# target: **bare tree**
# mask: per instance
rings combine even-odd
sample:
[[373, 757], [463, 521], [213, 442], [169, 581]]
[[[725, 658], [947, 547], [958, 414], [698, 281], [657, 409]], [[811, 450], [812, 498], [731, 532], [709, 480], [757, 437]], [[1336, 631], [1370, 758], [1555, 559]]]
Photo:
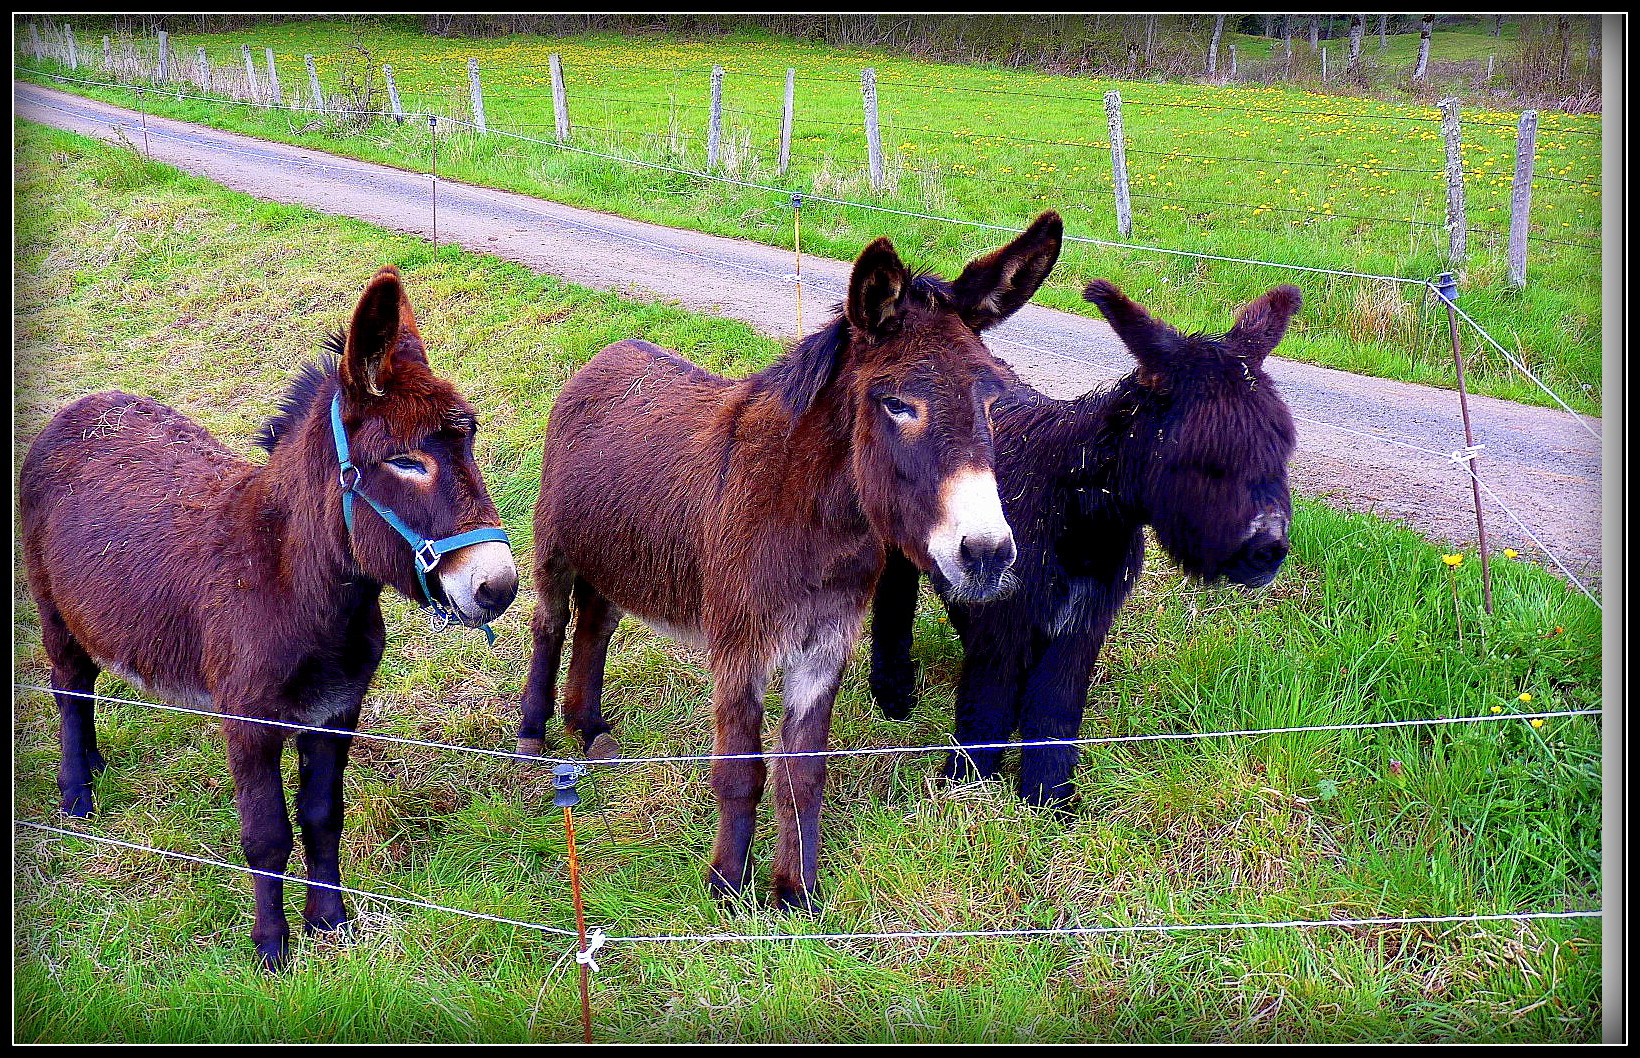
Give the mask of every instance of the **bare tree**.
[[1310, 49], [1314, 54], [1319, 48], [1319, 16], [1311, 16], [1308, 23]]
[[1387, 27], [1389, 16], [1386, 12], [1379, 15], [1379, 25], [1378, 29], [1379, 39], [1379, 47], [1381, 51], [1387, 48]]
[[1420, 39], [1418, 57], [1411, 79], [1414, 83], [1419, 83], [1424, 79], [1428, 64], [1433, 23], [1436, 16], [1432, 14], [1425, 14], [1421, 21]]
[[1351, 74], [1359, 75], [1360, 60], [1365, 27], [1365, 14], [1350, 14], [1347, 69]]
[[1218, 51], [1226, 16], [1225, 14], [1219, 14], [1215, 17], [1208, 57], [1208, 64], [1207, 71], [1209, 76], [1216, 76], [1217, 68]]

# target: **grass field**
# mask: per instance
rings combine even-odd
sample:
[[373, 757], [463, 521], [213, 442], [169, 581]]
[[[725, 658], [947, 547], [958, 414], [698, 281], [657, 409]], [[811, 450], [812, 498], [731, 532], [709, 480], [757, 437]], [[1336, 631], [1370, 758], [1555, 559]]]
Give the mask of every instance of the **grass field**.
[[[1499, 561], [1494, 616], [1482, 615], [1474, 561], [1453, 570], [1410, 532], [1300, 499], [1287, 569], [1259, 596], [1183, 583], [1158, 556], [1117, 625], [1092, 692], [1086, 735], [1225, 730], [1444, 716], [1506, 716], [1474, 725], [1092, 746], [1079, 769], [1080, 800], [1069, 823], [1021, 807], [1001, 785], [942, 787], [932, 756], [839, 758], [830, 769], [819, 918], [715, 909], [701, 886], [715, 816], [701, 768], [654, 765], [597, 776], [578, 822], [590, 922], [614, 933], [942, 930], [1506, 913], [1599, 907], [1600, 722], [1587, 716], [1532, 723], [1508, 714], [1599, 705], [1599, 611], [1541, 568]], [[744, 326], [568, 286], [517, 266], [291, 207], [266, 204], [144, 161], [128, 150], [18, 123], [16, 429], [26, 441], [58, 406], [80, 393], [115, 387], [168, 401], [241, 449], [380, 263], [400, 265], [438, 367], [481, 409], [478, 458], [525, 563], [541, 430], [557, 387], [598, 347], [638, 335], [735, 374], [766, 364], [778, 350]], [[790, 942], [608, 946], [592, 986], [599, 1039], [702, 1041], [1593, 1041], [1600, 1021], [1600, 929], [1590, 920], [1160, 933], [1078, 939]], [[20, 829], [14, 863], [14, 1033], [25, 1041], [566, 1041], [578, 1038], [575, 969], [564, 942], [513, 928], [361, 899], [354, 943], [300, 942], [290, 973], [267, 977], [253, 965], [248, 881], [240, 874]], [[546, 769], [361, 740], [346, 782], [345, 884], [562, 927], [571, 926], [563, 834]], [[223, 740], [209, 723], [132, 706], [103, 705], [98, 739], [109, 760], [91, 833], [241, 863]], [[363, 730], [470, 746], [511, 747], [533, 600], [528, 590], [500, 621], [493, 651], [473, 632], [432, 633], [401, 599], [388, 600], [389, 650], [364, 708]], [[614, 640], [607, 697], [629, 752], [701, 752], [709, 743], [708, 679], [699, 658], [629, 621]], [[925, 700], [909, 726], [874, 718], [857, 660], [838, 703], [833, 746], [923, 745], [945, 738], [960, 648], [929, 598], [916, 626]], [[55, 823], [55, 715], [47, 697], [21, 693], [14, 722], [15, 798], [20, 819]], [[21, 683], [46, 679], [34, 608], [15, 575], [14, 667]], [[132, 689], [105, 675], [100, 690], [129, 697]]]
[[[312, 101], [302, 57], [312, 54], [324, 91], [379, 110], [387, 106], [380, 65], [391, 64], [405, 109], [471, 118], [466, 59], [479, 60], [489, 137], [442, 122], [437, 162], [442, 175], [673, 225], [789, 246], [794, 238], [788, 195], [630, 164], [636, 160], [693, 172], [705, 170], [710, 69], [725, 66], [719, 176], [805, 192], [803, 243], [809, 252], [845, 258], [885, 231], [930, 266], [958, 266], [974, 231], [929, 216], [1019, 228], [1045, 206], [1062, 210], [1072, 235], [1158, 248], [1422, 280], [1446, 268], [1444, 157], [1437, 112], [1429, 107], [1268, 87], [1121, 82], [922, 62], [878, 53], [817, 48], [756, 36], [705, 41], [604, 36], [446, 40], [361, 19], [272, 26], [241, 34], [174, 38], [179, 63], [205, 48], [217, 80], [244, 76], [240, 45], [274, 49], [286, 101]], [[1541, 114], [1527, 288], [1508, 288], [1505, 249], [1517, 114], [1464, 108], [1470, 261], [1460, 270], [1462, 307], [1574, 408], [1600, 413], [1600, 117]], [[1452, 386], [1453, 370], [1444, 317], [1423, 288], [1184, 257], [1156, 251], [1072, 243], [1039, 302], [1088, 313], [1077, 293], [1092, 277], [1111, 277], [1171, 318], [1208, 327], [1276, 282], [1296, 281], [1306, 290], [1306, 315], [1283, 355], [1384, 377]], [[142, 102], [158, 113], [425, 171], [434, 148], [425, 121], [369, 125], [149, 94]], [[1135, 219], [1131, 240], [1117, 236], [1103, 94], [1121, 90]], [[1552, 401], [1474, 334], [1465, 339], [1470, 385], [1493, 396], [1547, 405]], [[876, 68], [886, 162], [885, 186], [871, 187], [860, 126], [860, 69]], [[554, 138], [548, 57], [562, 55], [575, 147], [617, 160], [530, 141]], [[791, 170], [777, 172], [785, 70], [797, 70]], [[62, 85], [132, 106], [137, 96], [126, 90]], [[813, 196], [885, 207], [891, 214], [823, 201]]]

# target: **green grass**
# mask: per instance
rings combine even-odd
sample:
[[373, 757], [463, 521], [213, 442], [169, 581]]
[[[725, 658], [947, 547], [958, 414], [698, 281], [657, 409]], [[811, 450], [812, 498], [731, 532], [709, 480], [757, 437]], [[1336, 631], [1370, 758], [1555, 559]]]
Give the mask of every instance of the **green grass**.
[[[1600, 723], [1578, 718], [1403, 729], [1092, 746], [1079, 769], [1080, 804], [1069, 823], [1021, 806], [1001, 784], [942, 787], [932, 756], [838, 758], [830, 768], [819, 918], [714, 908], [701, 886], [715, 818], [703, 768], [660, 764], [596, 776], [577, 821], [590, 921], [614, 932], [860, 932], [1504, 913], [1599, 906]], [[479, 460], [525, 562], [539, 434], [558, 385], [595, 350], [614, 338], [640, 335], [737, 374], [768, 362], [777, 349], [744, 326], [572, 287], [495, 259], [427, 245], [349, 220], [257, 202], [110, 145], [17, 124], [17, 432], [25, 441], [73, 395], [115, 386], [168, 401], [243, 451], [298, 365], [349, 312], [365, 279], [384, 261], [401, 266], [433, 358], [481, 410]], [[1600, 933], [1596, 920], [1222, 932], [1048, 940], [611, 945], [592, 990], [599, 1039], [683, 1041], [1592, 1041], [1599, 1031]], [[249, 886], [240, 874], [21, 830], [14, 861], [14, 1035], [26, 1041], [566, 1041], [579, 1038], [575, 972], [564, 942], [522, 930], [362, 899], [354, 944], [299, 940], [291, 972], [267, 977], [253, 966]], [[1456, 599], [1438, 553], [1404, 530], [1301, 499], [1287, 569], [1258, 596], [1183, 583], [1159, 555], [1116, 625], [1092, 691], [1085, 735], [1138, 734], [1511, 712], [1599, 705], [1599, 611], [1526, 561], [1497, 563], [1495, 615], [1482, 615], [1474, 561], [1456, 570]], [[546, 769], [361, 740], [346, 780], [345, 883], [562, 927], [572, 926], [561, 822]], [[219, 733], [193, 718], [105, 703], [98, 738], [108, 761], [90, 831], [122, 840], [240, 863], [229, 776]], [[389, 650], [365, 706], [364, 730], [472, 746], [510, 748], [526, 658], [530, 592], [499, 620], [494, 651], [471, 631], [434, 635], [401, 599], [388, 600]], [[613, 642], [606, 699], [633, 753], [701, 752], [709, 743], [709, 679], [698, 657], [629, 622]], [[874, 718], [861, 659], [849, 668], [837, 710], [833, 746], [920, 745], [946, 738], [960, 647], [928, 597], [916, 623], [923, 703], [908, 726]], [[16, 702], [13, 784], [21, 819], [55, 822], [55, 715], [45, 696], [26, 692]], [[14, 666], [21, 683], [45, 679], [36, 615], [15, 576]], [[773, 835], [764, 830], [754, 854], [765, 871]], [[132, 689], [106, 676], [99, 689], [123, 697]]]
[[[203, 46], [219, 69], [243, 71], [240, 43], [275, 49], [287, 100], [308, 97], [302, 56], [312, 54], [327, 92], [375, 80], [371, 106], [384, 108], [379, 66], [392, 64], [406, 109], [470, 116], [466, 58], [479, 59], [490, 127], [542, 139], [553, 137], [548, 54], [563, 55], [575, 147], [690, 170], [704, 169], [709, 69], [725, 65], [722, 172], [730, 177], [909, 212], [1019, 228], [1044, 207], [1063, 211], [1071, 234], [1180, 251], [1419, 279], [1446, 268], [1444, 156], [1436, 111], [1426, 104], [1324, 95], [1291, 88], [1123, 82], [924, 62], [879, 53], [818, 48], [753, 34], [695, 42], [656, 36], [447, 40], [358, 19], [267, 26], [243, 34], [174, 37], [179, 56]], [[1600, 118], [1544, 112], [1541, 118], [1527, 288], [1508, 288], [1505, 249], [1517, 114], [1466, 106], [1464, 160], [1467, 171], [1471, 255], [1460, 276], [1462, 307], [1574, 408], [1597, 415], [1601, 409]], [[1038, 301], [1091, 315], [1078, 293], [1090, 278], [1109, 277], [1182, 327], [1220, 326], [1227, 306], [1247, 301], [1277, 282], [1298, 282], [1307, 304], [1282, 354], [1361, 373], [1445, 386], [1455, 384], [1445, 317], [1420, 288], [1073, 242]], [[495, 136], [478, 137], [447, 121], [440, 125], [439, 168], [442, 175], [661, 223], [789, 247], [793, 220], [786, 196]], [[425, 122], [347, 128], [332, 120], [158, 96], [144, 97], [154, 112], [414, 169], [427, 169], [433, 148]], [[991, 231], [809, 199], [802, 239], [807, 251], [847, 259], [885, 231], [918, 261], [949, 271], [993, 239]], [[1132, 240], [1119, 240], [1114, 222], [1103, 94], [1122, 92], [1135, 217]], [[1468, 380], [1477, 392], [1547, 406], [1552, 401], [1477, 336], [1465, 338]], [[877, 69], [888, 180], [881, 191], [870, 187], [860, 129], [859, 70]], [[792, 170], [776, 173], [784, 73], [798, 70]], [[64, 86], [131, 106], [130, 91]]]

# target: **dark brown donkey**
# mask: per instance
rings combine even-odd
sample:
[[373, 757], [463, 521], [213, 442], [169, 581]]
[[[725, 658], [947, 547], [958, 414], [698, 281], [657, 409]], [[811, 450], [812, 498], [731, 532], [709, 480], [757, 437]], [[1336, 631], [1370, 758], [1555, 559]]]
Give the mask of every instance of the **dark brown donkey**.
[[[378, 596], [384, 584], [467, 625], [480, 626], [506, 609], [516, 593], [517, 570], [472, 454], [474, 412], [452, 385], [432, 373], [396, 268], [383, 267], [365, 288], [348, 331], [331, 339], [332, 357], [304, 370], [258, 441], [270, 452], [265, 466], [238, 458], [193, 421], [154, 401], [114, 391], [83, 397], [58, 413], [32, 446], [22, 465], [18, 489], [28, 584], [37, 604], [60, 715], [62, 810], [77, 817], [92, 813], [92, 777], [104, 767], [96, 746], [91, 693], [100, 670], [107, 669], [160, 698], [198, 708], [336, 730], [336, 735], [303, 732], [294, 737], [300, 758], [297, 812], [312, 881], [339, 885], [338, 848], [343, 818], [342, 777], [362, 698], [383, 654], [385, 636]], [[282, 874], [293, 846], [280, 771], [281, 751], [290, 730], [259, 723], [224, 721], [246, 861], [252, 868]], [[278, 967], [287, 957], [289, 935], [280, 880], [257, 877], [254, 940], [266, 967]], [[339, 892], [309, 885], [303, 916], [308, 931], [337, 929], [348, 920]], [[353, 495], [387, 514], [353, 513]]]
[[[899, 547], [921, 568], [937, 567], [965, 598], [984, 600], [1006, 592], [1014, 548], [994, 481], [990, 407], [1010, 377], [977, 336], [1030, 299], [1058, 258], [1063, 223], [1049, 211], [1012, 243], [969, 264], [955, 283], [908, 272], [886, 237], [867, 246], [854, 266], [843, 311], [766, 370], [737, 382], [716, 376], [676, 355], [638, 340], [611, 344], [565, 385], [549, 417], [535, 527], [534, 652], [523, 701], [519, 750], [541, 753], [572, 596], [579, 613], [564, 706], [566, 727], [594, 757], [619, 752], [599, 707], [605, 651], [623, 611], [706, 651], [714, 680], [715, 754], [748, 754], [751, 759], [714, 762], [711, 781], [721, 816], [708, 882], [719, 897], [735, 896], [750, 882], [748, 852], [766, 776], [761, 739], [764, 690], [776, 667], [784, 669], [782, 750], [812, 751], [826, 748], [833, 698], [884, 561], [885, 547]], [[774, 769], [779, 835], [772, 882], [780, 903], [809, 908], [814, 888], [825, 758], [782, 758]]]

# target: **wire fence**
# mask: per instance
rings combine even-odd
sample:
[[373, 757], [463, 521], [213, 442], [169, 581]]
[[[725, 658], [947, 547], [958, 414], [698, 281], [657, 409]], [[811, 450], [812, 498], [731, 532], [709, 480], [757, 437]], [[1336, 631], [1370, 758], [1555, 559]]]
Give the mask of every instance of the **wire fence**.
[[[1160, 740], [1201, 739], [1380, 730], [1445, 724], [1525, 721], [1602, 715], [1600, 709], [1560, 710], [1526, 714], [1425, 718], [1397, 721], [1058, 740], [1031, 740], [963, 746], [944, 744], [913, 747], [871, 747], [790, 753], [660, 755], [607, 759], [590, 762], [406, 738], [365, 731], [349, 731], [104, 695], [18, 683], [14, 689], [69, 696], [237, 722], [262, 724], [292, 730], [509, 759], [524, 763], [589, 763], [598, 769], [667, 763], [704, 763], [755, 758], [871, 756], [1044, 746], [1084, 746]], [[971, 930], [913, 930], [807, 933], [620, 934], [612, 926], [593, 929], [591, 942], [577, 954], [582, 963], [596, 969], [591, 954], [606, 943], [636, 943], [909, 940], [1080, 937], [1148, 932], [1171, 933], [1288, 928], [1388, 928], [1400, 926], [1600, 917], [1601, 910], [1589, 910], [1460, 915], [1195, 923], [1113, 924]], [[407, 897], [339, 885], [122, 840], [82, 830], [14, 818], [14, 825], [64, 837], [71, 837], [173, 859], [340, 892], [354, 896], [497, 923], [568, 938], [578, 938], [576, 930]]]
[[[1422, 287], [1441, 299], [1440, 289], [1433, 281], [1227, 256], [1066, 234], [1064, 241], [1206, 260], [1212, 260]], [[566, 152], [687, 176], [698, 180], [731, 184], [776, 193], [785, 198], [801, 193], [788, 186], [784, 187], [676, 166], [604, 153], [518, 132], [492, 128], [492, 134]], [[755, 269], [741, 263], [681, 249], [674, 246], [588, 224], [568, 225], [560, 218], [534, 211], [546, 221], [562, 226], [572, 226], [668, 252], [701, 259], [781, 281], [788, 279], [788, 275]], [[1459, 317], [1496, 350], [1520, 373], [1559, 405], [1593, 438], [1599, 441], [1599, 433], [1545, 382], [1516, 358], [1468, 314], [1453, 306]], [[1017, 233], [1018, 228], [894, 208], [881, 205], [806, 193], [805, 199], [847, 207], [925, 219], [946, 224]], [[1539, 536], [1531, 531], [1524, 519], [1482, 482], [1483, 489], [1577, 587], [1599, 607], [1599, 600], [1569, 568], [1569, 564], [1544, 545]], [[1076, 358], [1014, 340], [1015, 345], [1081, 365]], [[445, 118], [447, 122], [474, 129], [474, 123], [458, 118]], [[1347, 431], [1347, 427], [1307, 419], [1316, 424]], [[281, 108], [301, 111], [310, 109], [291, 104]], [[332, 167], [339, 171], [358, 172], [344, 167]], [[845, 292], [834, 288], [829, 291], [840, 296]], [[810, 279], [809, 285], [828, 289]], [[129, 87], [122, 85], [103, 83], [107, 87]], [[1470, 474], [1474, 474], [1472, 464], [1465, 464]]]
[[[1251, 158], [1148, 149], [1135, 145], [1128, 148], [1129, 153], [1161, 160], [1168, 164], [1187, 161], [1211, 164], [1293, 166], [1331, 169], [1335, 172], [1398, 173], [1437, 177], [1447, 172], [1445, 168], [1378, 165], [1372, 161], [1305, 158]], [[1059, 140], [1011, 135], [990, 130], [976, 136], [970, 131], [889, 124], [895, 131], [936, 137], [940, 141], [968, 136], [975, 142], [1006, 143], [1080, 150], [1110, 150], [1109, 144], [1091, 140]], [[1240, 107], [1217, 104], [1171, 102], [1137, 99], [1129, 101], [1134, 107], [1177, 107], [1210, 112], [1225, 111], [1377, 122], [1439, 121], [1415, 115], [1383, 116], [1348, 115], [1335, 112]], [[633, 89], [642, 85], [613, 83], [596, 75], [576, 81], [576, 98], [671, 110], [711, 111], [707, 102], [678, 99], [675, 95], [666, 101], [597, 95], [598, 89]], [[1247, 212], [1327, 216], [1327, 209], [1307, 209], [1299, 203], [1248, 202], [1219, 198], [1210, 201], [1212, 205]], [[495, 85], [486, 97], [493, 103], [533, 106], [549, 97], [545, 94], [528, 94], [516, 85]], [[1094, 100], [1070, 95], [986, 89], [976, 86], [973, 91], [1052, 100], [1059, 104], [1088, 106]], [[1348, 215], [1355, 219], [1383, 224], [1417, 224], [1429, 227], [1445, 227], [1445, 223], [1410, 217], [1381, 216], [1354, 211]], [[1600, 245], [1526, 231], [1527, 242], [1598, 250]], [[822, 118], [805, 112], [799, 119], [803, 124], [858, 129], [860, 121]], [[1564, 183], [1592, 190], [1593, 184], [1555, 174], [1533, 172], [1533, 182]], [[722, 112], [774, 122], [780, 117], [775, 111], [724, 107]], [[922, 90], [956, 90], [906, 81], [883, 81], [883, 86]], [[545, 66], [526, 64], [509, 66], [513, 77], [526, 77], [529, 70], [545, 70]], [[1051, 188], [1072, 193], [1109, 193], [1055, 183]], [[1469, 230], [1503, 236], [1509, 233], [1502, 229], [1473, 226]], [[453, 94], [460, 89], [454, 85], [431, 89], [435, 93]], [[1484, 169], [1468, 169], [1469, 176], [1491, 175]], [[1018, 172], [1015, 181], [1031, 178]], [[704, 76], [704, 71], [688, 71], [695, 76]], [[744, 76], [774, 77], [749, 73]], [[1480, 125], [1503, 125], [1481, 121]], [[819, 78], [829, 82], [843, 79]]]
[[[796, 941], [912, 941], [949, 939], [1089, 937], [1141, 933], [1179, 933], [1267, 929], [1353, 928], [1358, 929], [1510, 921], [1567, 920], [1604, 917], [1601, 909], [1486, 914], [1203, 923], [1132, 924], [976, 930], [886, 931], [842, 933], [789, 933], [612, 934], [602, 927], [594, 929], [580, 961], [597, 971], [591, 955], [606, 944], [737, 943]], [[14, 826], [246, 874], [407, 906], [520, 928], [578, 941], [578, 930], [491, 914], [415, 898], [379, 893], [246, 866], [212, 858], [156, 848], [80, 830], [14, 818]]]

